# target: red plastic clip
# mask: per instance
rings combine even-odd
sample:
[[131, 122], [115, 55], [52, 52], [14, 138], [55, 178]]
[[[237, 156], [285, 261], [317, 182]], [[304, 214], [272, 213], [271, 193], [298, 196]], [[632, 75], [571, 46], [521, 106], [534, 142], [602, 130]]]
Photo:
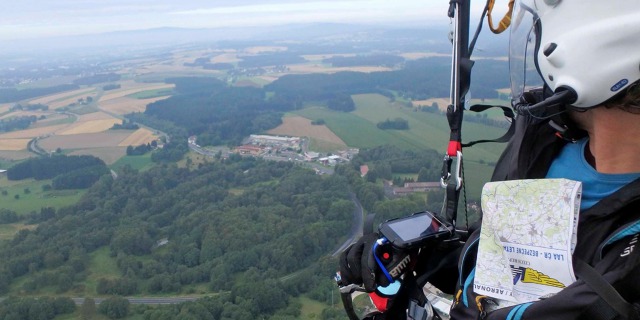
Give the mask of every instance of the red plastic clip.
[[451, 157], [455, 157], [457, 156], [457, 152], [462, 150], [461, 142], [457, 141], [450, 141], [448, 147], [447, 154]]

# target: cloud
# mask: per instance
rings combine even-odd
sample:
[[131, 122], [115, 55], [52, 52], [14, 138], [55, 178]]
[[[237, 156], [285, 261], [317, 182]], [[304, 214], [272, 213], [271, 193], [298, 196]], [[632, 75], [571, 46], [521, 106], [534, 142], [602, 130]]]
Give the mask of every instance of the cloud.
[[[385, 23], [390, 24], [417, 21], [421, 23], [440, 24], [449, 23], [446, 14], [449, 2], [442, 0], [249, 0], [62, 0], [21, 0], [8, 2], [3, 8], [3, 17], [0, 21], [0, 39], [43, 36], [102, 32], [163, 27], [210, 28], [233, 26], [256, 26], [306, 22]], [[496, 7], [502, 6], [497, 2]]]

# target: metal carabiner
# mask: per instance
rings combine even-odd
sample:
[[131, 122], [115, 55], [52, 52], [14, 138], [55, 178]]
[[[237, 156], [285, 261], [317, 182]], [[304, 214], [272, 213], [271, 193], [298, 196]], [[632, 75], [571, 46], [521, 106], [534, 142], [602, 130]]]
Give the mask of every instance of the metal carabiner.
[[455, 172], [451, 173], [451, 165], [454, 159], [448, 155], [448, 154], [444, 156], [442, 174], [440, 182], [442, 189], [447, 187], [452, 176], [455, 178], [456, 190], [460, 190], [462, 186], [463, 182], [462, 175], [462, 152], [458, 150], [456, 153], [455, 161], [456, 160]]

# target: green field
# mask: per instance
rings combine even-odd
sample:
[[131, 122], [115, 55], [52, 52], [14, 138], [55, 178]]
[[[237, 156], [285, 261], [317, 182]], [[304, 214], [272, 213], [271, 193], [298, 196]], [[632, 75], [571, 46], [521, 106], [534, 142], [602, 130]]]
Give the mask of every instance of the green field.
[[147, 99], [165, 96], [171, 95], [175, 92], [171, 89], [154, 89], [152, 90], [148, 90], [135, 93], [127, 96], [128, 97], [138, 99]]
[[[300, 319], [320, 319], [320, 316], [323, 310], [329, 306], [321, 302], [316, 301], [305, 297], [299, 297], [298, 299], [302, 306], [301, 311]], [[334, 291], [336, 304], [341, 305], [339, 294], [336, 289], [336, 293]]]
[[[87, 190], [58, 190], [42, 191], [42, 185], [51, 184], [51, 180], [42, 180], [38, 181], [31, 179], [16, 181], [9, 181], [5, 175], [0, 180], [0, 192], [7, 191], [7, 195], [0, 195], [0, 199], [1, 207], [7, 209], [12, 210], [20, 214], [25, 214], [34, 211], [38, 212], [43, 207], [52, 207], [57, 209], [75, 204]], [[29, 192], [25, 193], [26, 188]]]
[[111, 169], [115, 170], [116, 172], [121, 168], [127, 165], [134, 169], [138, 170], [143, 171], [147, 170], [153, 166], [153, 163], [151, 159], [151, 153], [147, 153], [147, 154], [139, 156], [125, 156], [121, 158], [117, 161], [111, 165]]
[[95, 251], [90, 254], [90, 260], [88, 268], [88, 276], [85, 282], [85, 294], [90, 295], [96, 295], [96, 287], [100, 278], [118, 278], [122, 276], [120, 271], [117, 266], [116, 259], [111, 257], [109, 247], [105, 246]]
[[[310, 107], [294, 112], [311, 120], [324, 119], [328, 127], [350, 147], [369, 148], [387, 144], [406, 149], [430, 149], [445, 153], [449, 139], [449, 127], [445, 116], [437, 114], [415, 111], [411, 108], [402, 107], [390, 102], [388, 98], [377, 94], [363, 94], [353, 96], [356, 107], [355, 111], [348, 113], [333, 111], [323, 107]], [[493, 168], [490, 164], [495, 163], [504, 148], [504, 144], [489, 143], [475, 146], [464, 150], [464, 159], [468, 198], [479, 198], [482, 185], [489, 180]], [[507, 130], [464, 121], [462, 132], [464, 142], [476, 139], [492, 139], [500, 136]], [[410, 130], [381, 130], [376, 127], [377, 123], [385, 119], [403, 118], [408, 121]], [[476, 116], [468, 112], [465, 116]]]
[[73, 123], [77, 120], [75, 117], [69, 116], [68, 117], [60, 119], [53, 120], [45, 122], [41, 122], [39, 121], [31, 125], [29, 128], [30, 129], [42, 127], [46, 127], [59, 125], [64, 124], [69, 124]]

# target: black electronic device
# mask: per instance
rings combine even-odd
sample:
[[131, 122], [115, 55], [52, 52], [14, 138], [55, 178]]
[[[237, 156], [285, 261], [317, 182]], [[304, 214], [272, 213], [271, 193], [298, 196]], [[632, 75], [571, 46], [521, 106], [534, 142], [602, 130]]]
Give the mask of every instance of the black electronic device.
[[437, 218], [434, 214], [428, 211], [417, 213], [410, 216], [389, 220], [381, 224], [379, 228], [381, 235], [385, 237], [389, 242], [393, 246], [400, 249], [408, 249], [419, 248], [423, 246], [427, 243], [434, 240], [444, 240], [453, 234], [453, 227]]

